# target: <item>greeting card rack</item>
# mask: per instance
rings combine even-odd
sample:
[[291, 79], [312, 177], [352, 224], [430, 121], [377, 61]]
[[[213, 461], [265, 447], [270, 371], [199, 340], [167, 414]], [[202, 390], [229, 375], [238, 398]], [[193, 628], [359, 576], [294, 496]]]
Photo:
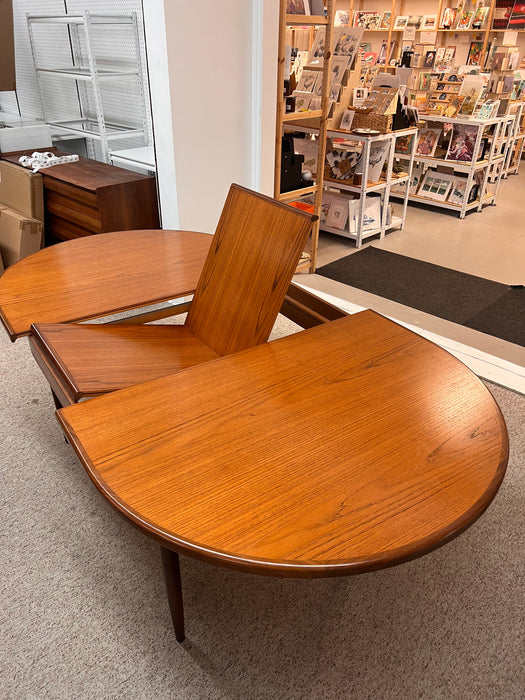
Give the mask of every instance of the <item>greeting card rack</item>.
[[[408, 200], [456, 211], [461, 219], [470, 211], [476, 210], [480, 213], [485, 205], [495, 204], [507, 154], [508, 141], [501, 138], [508, 120], [505, 116], [484, 120], [453, 118], [435, 115], [426, 117], [427, 121], [419, 130], [415, 149], [414, 162], [408, 196]], [[433, 145], [428, 155], [423, 155], [425, 132], [443, 133], [443, 126], [448, 124], [450, 141], [448, 147]], [[456, 135], [456, 145], [469, 139], [470, 143], [468, 150], [464, 147], [462, 154], [455, 151], [452, 144]], [[398, 197], [398, 193], [390, 193], [394, 197]], [[397, 156], [401, 161], [405, 156]]]
[[[354, 170], [359, 173], [346, 180], [336, 178], [326, 164], [323, 179], [324, 198], [320, 213], [320, 230], [354, 240], [359, 249], [365, 239], [375, 236], [384, 237], [387, 231], [403, 228], [408, 204], [408, 186], [411, 176], [415, 148], [417, 129], [409, 128], [371, 136], [334, 130], [328, 130], [326, 135], [339, 150], [359, 151], [359, 163]], [[338, 193], [338, 200], [344, 208], [344, 217], [341, 221], [342, 227], [330, 226], [330, 204], [328, 198], [333, 191]], [[401, 206], [395, 213], [391, 213], [390, 201], [391, 187], [404, 189]], [[398, 172], [394, 165], [396, 149], [401, 142], [408, 144], [404, 153], [405, 160], [402, 171]], [[379, 164], [379, 176], [373, 174], [373, 164], [372, 152], [381, 153], [383, 165]], [[293, 131], [317, 136], [317, 129], [294, 125]]]

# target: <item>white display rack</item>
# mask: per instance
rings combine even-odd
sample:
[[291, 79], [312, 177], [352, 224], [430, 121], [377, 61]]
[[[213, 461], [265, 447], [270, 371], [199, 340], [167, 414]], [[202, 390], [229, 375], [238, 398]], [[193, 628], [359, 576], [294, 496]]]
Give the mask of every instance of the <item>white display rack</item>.
[[[137, 17], [135, 12], [124, 14], [95, 14], [86, 10], [82, 13], [68, 15], [42, 14], [26, 14], [31, 48], [45, 121], [52, 126], [54, 138], [82, 137], [86, 139], [89, 157], [96, 158], [93, 141], [99, 143], [103, 161], [110, 163], [110, 141], [141, 137], [145, 145], [147, 137], [146, 110], [139, 45]], [[133, 79], [138, 85], [142, 103], [142, 124], [134, 126], [113, 123], [106, 118], [101, 91], [101, 83]], [[45, 87], [41, 81], [45, 76], [76, 81], [80, 104], [80, 118], [57, 120], [47, 117]], [[132, 65], [111, 64], [108, 45], [108, 55], [95, 55], [93, 28], [104, 25], [113, 26], [118, 25], [129, 26], [134, 50], [134, 59]], [[68, 35], [71, 46], [71, 65], [44, 66], [37, 57], [45, 50], [45, 42], [42, 36], [35, 37], [34, 25], [65, 25], [68, 29]], [[37, 51], [37, 43], [44, 44]]]
[[[464, 218], [467, 212], [475, 210], [481, 212], [484, 206], [495, 204], [507, 156], [509, 141], [505, 138], [506, 128], [509, 122], [508, 117], [496, 117], [485, 120], [480, 120], [464, 118], [452, 118], [439, 115], [420, 115], [428, 124], [437, 123], [473, 125], [478, 127], [476, 141], [473, 149], [473, 153], [479, 153], [483, 138], [489, 139], [490, 143], [485, 157], [481, 160], [469, 162], [463, 162], [434, 157], [425, 157], [415, 154], [413, 162], [422, 163], [425, 169], [444, 168], [450, 169], [457, 173], [466, 173], [466, 195], [462, 204], [441, 201], [418, 194], [408, 194], [409, 201], [421, 203], [458, 212], [459, 218]], [[482, 171], [477, 197], [470, 203], [468, 195], [475, 181], [475, 175]], [[396, 193], [392, 193], [392, 197], [401, 197]]]
[[[407, 164], [405, 168], [406, 175], [398, 177], [394, 174], [393, 169], [396, 142], [401, 137], [416, 135], [417, 129], [409, 128], [372, 136], [368, 136], [329, 129], [326, 134], [330, 138], [344, 139], [347, 143], [362, 143], [362, 161], [364, 165], [360, 184], [354, 184], [341, 180], [337, 180], [325, 174], [323, 180], [323, 186], [325, 190], [329, 188], [358, 195], [359, 201], [356, 230], [351, 232], [349, 224], [345, 229], [331, 228], [324, 223], [320, 223], [321, 230], [357, 241], [355, 247], [360, 248], [365, 239], [378, 235], [383, 238], [388, 230], [402, 229], [404, 225], [408, 201], [408, 185], [411, 176], [416, 138], [412, 138], [410, 152], [406, 154]], [[368, 181], [369, 159], [372, 143], [388, 141], [388, 151], [385, 168], [381, 180], [375, 184]], [[364, 215], [367, 197], [373, 194], [380, 194], [381, 226], [372, 228], [366, 227]], [[405, 185], [405, 194], [401, 196], [403, 201], [400, 215], [388, 216], [389, 209], [391, 188], [394, 183], [396, 186]], [[294, 127], [294, 131], [315, 134], [316, 129], [305, 127]], [[338, 142], [337, 147], [344, 148], [344, 142]]]

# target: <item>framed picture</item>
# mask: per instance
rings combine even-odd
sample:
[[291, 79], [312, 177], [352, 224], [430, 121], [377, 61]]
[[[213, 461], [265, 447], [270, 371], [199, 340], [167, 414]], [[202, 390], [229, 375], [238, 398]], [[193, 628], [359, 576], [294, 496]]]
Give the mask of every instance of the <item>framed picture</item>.
[[427, 170], [421, 183], [418, 194], [421, 196], [436, 200], [437, 201], [446, 201], [455, 180], [455, 176], [450, 174], [431, 170]]
[[441, 129], [430, 128], [426, 127], [419, 130], [417, 137], [416, 149], [415, 152], [416, 156], [433, 157], [441, 134]]
[[419, 90], [424, 91], [426, 91], [430, 89], [431, 77], [430, 73], [421, 73], [419, 77]]
[[417, 194], [419, 187], [421, 183], [421, 179], [423, 175], [424, 168], [423, 164], [415, 163], [412, 169], [412, 173], [409, 186], [409, 194], [413, 195]]
[[404, 30], [407, 25], [408, 20], [408, 16], [401, 16], [401, 15], [396, 18], [394, 25], [394, 30]]
[[474, 151], [479, 128], [478, 125], [464, 124], [454, 124], [445, 160], [451, 161], [472, 162], [474, 158]]

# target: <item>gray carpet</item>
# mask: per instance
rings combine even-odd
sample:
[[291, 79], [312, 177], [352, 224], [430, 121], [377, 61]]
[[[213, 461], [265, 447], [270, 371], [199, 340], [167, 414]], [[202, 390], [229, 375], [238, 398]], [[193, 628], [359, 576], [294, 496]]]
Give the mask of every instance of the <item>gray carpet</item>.
[[[395, 698], [522, 699], [525, 689], [524, 653], [524, 554], [523, 523], [525, 484], [525, 398], [493, 385], [489, 386], [503, 410], [510, 431], [511, 457], [505, 481], [491, 507], [465, 534], [428, 556], [395, 568], [356, 577], [307, 581], [264, 578], [221, 569], [183, 557], [182, 571], [186, 605], [187, 639], [182, 646], [174, 641], [156, 546], [114, 513], [95, 490], [58, 428], [48, 387], [32, 360], [25, 340], [12, 345], [0, 331], [2, 514], [2, 590], [0, 697], [11, 700], [80, 699], [290, 699]], [[293, 323], [279, 323], [277, 333], [293, 331]]]

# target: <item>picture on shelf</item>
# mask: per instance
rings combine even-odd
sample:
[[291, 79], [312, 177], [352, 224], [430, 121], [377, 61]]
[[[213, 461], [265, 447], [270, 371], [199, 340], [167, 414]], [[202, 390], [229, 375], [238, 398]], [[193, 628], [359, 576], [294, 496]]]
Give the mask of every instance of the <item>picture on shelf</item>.
[[466, 189], [467, 179], [460, 177], [456, 177], [454, 181], [447, 200], [449, 203], [458, 205], [462, 206], [464, 202]]
[[407, 19], [406, 27], [412, 27], [416, 29], [419, 29], [422, 21], [423, 16], [421, 15], [409, 15]]
[[431, 170], [427, 170], [423, 178], [418, 194], [425, 197], [439, 201], [446, 201], [453, 184], [455, 176], [450, 174]]
[[322, 65], [324, 59], [325, 49], [325, 27], [322, 26], [317, 28], [313, 43], [310, 50], [307, 63], [311, 65]]
[[482, 57], [483, 49], [483, 42], [473, 41], [475, 42], [471, 42], [468, 54], [467, 61], [467, 65], [480, 66]]
[[301, 77], [297, 86], [297, 91], [303, 93], [309, 93], [313, 95], [318, 78], [322, 75], [321, 73], [316, 71], [305, 69], [302, 73]]
[[354, 11], [354, 17], [353, 26], [356, 27], [365, 29], [370, 30], [378, 29], [379, 27], [381, 16], [379, 12], [375, 11]]
[[351, 131], [352, 127], [353, 120], [355, 115], [355, 111], [351, 109], [345, 109], [341, 118], [339, 129], [345, 131]]
[[[369, 183], [376, 183], [380, 182], [382, 169], [389, 151], [390, 146], [390, 142], [386, 140], [384, 141], [371, 142], [370, 146], [367, 178]], [[355, 169], [356, 174], [364, 175], [364, 166], [362, 157], [361, 157]]]
[[474, 13], [470, 10], [463, 10], [459, 12], [459, 15], [456, 28], [460, 30], [466, 30], [470, 28], [471, 21]]
[[354, 107], [362, 107], [366, 100], [369, 92], [367, 88], [359, 87], [355, 87], [357, 88], [353, 88], [353, 99], [352, 103]]
[[391, 11], [387, 11], [382, 14], [379, 27], [381, 29], [390, 29], [392, 13]]
[[464, 83], [461, 90], [460, 95], [463, 99], [462, 105], [459, 113], [464, 116], [472, 116], [483, 91], [483, 85], [473, 85]]
[[479, 129], [478, 125], [462, 124], [453, 124], [451, 137], [445, 159], [449, 161], [472, 162], [474, 158], [474, 151]]
[[350, 12], [343, 10], [337, 10], [335, 13], [334, 22], [334, 26], [348, 26], [350, 18]]
[[451, 118], [455, 117], [458, 113], [461, 107], [464, 98], [457, 96], [453, 96], [450, 100], [443, 112], [444, 116]]
[[433, 49], [431, 50], [426, 51], [424, 59], [423, 66], [426, 68], [433, 68], [435, 62], [437, 50]]
[[490, 8], [487, 6], [478, 6], [473, 15], [471, 25], [471, 29], [481, 29], [487, 19], [488, 13]]
[[443, 12], [441, 23], [441, 28], [446, 29], [453, 29], [456, 22], [457, 11], [456, 8], [445, 8]]
[[396, 139], [395, 148], [395, 152], [398, 154], [410, 154], [411, 152], [413, 143], [415, 138], [415, 133], [403, 135]]
[[394, 30], [404, 30], [407, 25], [408, 20], [408, 16], [404, 16], [400, 15], [395, 20], [394, 26]]
[[449, 46], [445, 48], [444, 56], [443, 57], [443, 61], [446, 65], [450, 65], [453, 61], [455, 56], [456, 48], [455, 46]]
[[440, 47], [436, 49], [435, 64], [436, 67], [440, 66], [444, 63], [444, 59], [446, 48], [444, 47]]
[[429, 31], [437, 29], [437, 15], [424, 15], [421, 24], [421, 29], [424, 31]]
[[295, 111], [297, 112], [302, 111], [309, 110], [309, 105], [312, 98], [312, 93], [308, 92], [304, 92], [294, 91], [293, 96], [295, 99]]
[[337, 201], [337, 200], [331, 203], [327, 213], [325, 224], [327, 227], [342, 230], [344, 229], [349, 215], [349, 208], [346, 200]]
[[310, 171], [315, 175], [317, 171], [318, 143], [312, 140], [304, 138], [294, 138], [293, 141], [294, 149], [294, 153], [301, 155], [305, 158], [302, 163], [302, 171]]
[[417, 163], [413, 165], [409, 188], [409, 195], [416, 195], [418, 191], [420, 185], [424, 170], [423, 164]]
[[425, 127], [420, 129], [418, 133], [416, 148], [415, 152], [416, 156], [433, 157], [437, 147], [439, 139], [442, 133], [441, 129]]
[[360, 28], [345, 27], [341, 29], [340, 35], [336, 42], [334, 39], [335, 48], [334, 51], [334, 56], [343, 56], [347, 57], [347, 68], [351, 68], [355, 57], [359, 49], [364, 30]]
[[[369, 231], [381, 228], [381, 201], [379, 196], [367, 196], [364, 202], [362, 220], [362, 232]], [[358, 231], [359, 217], [361, 203], [359, 199], [353, 199], [348, 201], [349, 217], [349, 232], [356, 235]]]
[[286, 13], [290, 14], [309, 15], [310, 13], [309, 0], [287, 0], [286, 9]]
[[430, 89], [431, 80], [431, 76], [430, 73], [421, 73], [419, 77], [419, 90], [424, 91], [426, 91]]

